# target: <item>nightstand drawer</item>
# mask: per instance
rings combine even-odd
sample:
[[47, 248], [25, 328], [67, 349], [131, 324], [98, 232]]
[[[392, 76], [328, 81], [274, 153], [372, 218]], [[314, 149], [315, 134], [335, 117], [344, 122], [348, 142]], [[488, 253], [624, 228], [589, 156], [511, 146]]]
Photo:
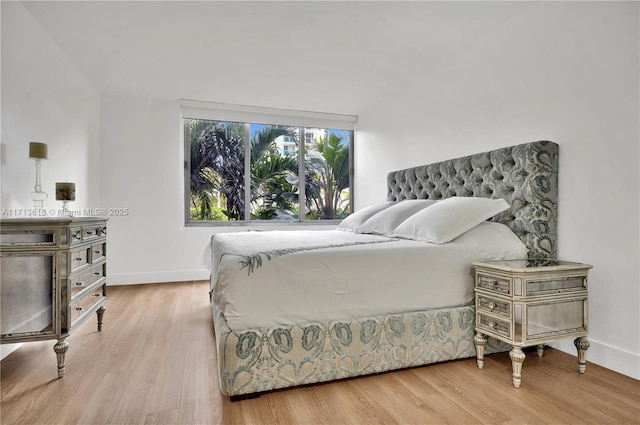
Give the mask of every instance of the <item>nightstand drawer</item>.
[[478, 329], [484, 330], [490, 333], [494, 333], [503, 337], [511, 339], [510, 322], [501, 320], [494, 317], [487, 316], [481, 313], [478, 313], [477, 316], [478, 319], [476, 325]]
[[511, 295], [511, 280], [507, 278], [499, 277], [491, 275], [478, 274], [476, 280], [476, 288], [482, 289], [494, 292], [498, 294], [504, 295], [508, 296]]
[[512, 314], [512, 306], [510, 302], [503, 301], [495, 299], [481, 295], [477, 295], [476, 304], [477, 308], [481, 311], [485, 311], [489, 313], [496, 314], [504, 317], [510, 319]]
[[532, 280], [527, 282], [526, 286], [527, 296], [538, 296], [545, 295], [587, 291], [586, 276], [575, 277], [558, 278], [547, 280]]

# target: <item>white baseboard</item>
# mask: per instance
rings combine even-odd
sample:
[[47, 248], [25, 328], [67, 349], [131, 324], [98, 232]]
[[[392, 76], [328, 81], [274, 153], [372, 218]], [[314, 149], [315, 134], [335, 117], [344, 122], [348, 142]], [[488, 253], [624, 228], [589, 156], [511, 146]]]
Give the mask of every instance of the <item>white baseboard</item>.
[[[587, 359], [587, 374], [588, 372], [588, 364], [593, 363], [606, 368], [636, 379], [640, 379], [640, 354], [617, 348], [589, 338], [590, 346], [586, 353]], [[572, 340], [567, 340], [557, 341], [549, 345], [553, 347], [567, 353], [577, 356], [577, 352]]]
[[203, 269], [175, 271], [158, 272], [111, 274], [107, 274], [107, 286], [126, 285], [168, 282], [188, 281], [199, 280], [209, 280], [209, 270], [202, 268]]

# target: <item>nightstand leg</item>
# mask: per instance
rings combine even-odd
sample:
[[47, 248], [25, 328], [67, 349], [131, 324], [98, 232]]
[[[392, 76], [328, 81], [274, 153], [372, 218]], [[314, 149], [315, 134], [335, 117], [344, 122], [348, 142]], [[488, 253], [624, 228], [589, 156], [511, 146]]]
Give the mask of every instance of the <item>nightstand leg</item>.
[[544, 349], [544, 344], [540, 344], [536, 346], [537, 350], [537, 353], [538, 357], [543, 357]]
[[521, 374], [523, 363], [526, 357], [521, 348], [517, 347], [513, 347], [509, 354], [512, 361], [513, 380], [513, 384], [515, 388], [519, 388], [521, 383]]
[[53, 348], [57, 356], [58, 372], [58, 377], [61, 378], [64, 376], [66, 366], [65, 365], [65, 356], [67, 349], [68, 351], [69, 344], [66, 340], [66, 336], [65, 338], [58, 339], [58, 341]]
[[478, 332], [474, 338], [474, 342], [476, 347], [477, 355], [477, 365], [479, 369], [483, 369], [484, 365], [484, 353], [487, 340], [482, 334]]
[[102, 306], [96, 311], [97, 317], [97, 327], [98, 331], [101, 331], [102, 329], [103, 319], [103, 315], [105, 311], [106, 310], [104, 306]]
[[578, 355], [578, 364], [580, 373], [584, 373], [586, 369], [586, 352], [590, 345], [589, 341], [586, 337], [583, 337], [574, 339], [574, 344], [577, 349]]

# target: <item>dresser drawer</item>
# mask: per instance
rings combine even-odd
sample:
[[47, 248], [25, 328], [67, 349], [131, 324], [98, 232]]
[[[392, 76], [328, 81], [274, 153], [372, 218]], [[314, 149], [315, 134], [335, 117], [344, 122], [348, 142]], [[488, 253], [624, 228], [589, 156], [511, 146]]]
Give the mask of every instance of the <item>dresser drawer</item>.
[[99, 240], [106, 240], [107, 229], [105, 224], [90, 224], [92, 225], [75, 226], [70, 228], [70, 245], [73, 246], [82, 243], [96, 242]]
[[106, 264], [99, 264], [101, 265], [94, 266], [87, 270], [76, 275], [71, 278], [71, 294], [72, 298], [77, 294], [86, 288], [87, 288], [106, 276]]
[[77, 226], [75, 227], [70, 227], [70, 245], [73, 246], [82, 243], [82, 228], [81, 226]]
[[91, 260], [92, 264], [94, 264], [101, 261], [105, 259], [106, 255], [106, 240], [105, 242], [95, 243], [91, 245]]
[[71, 274], [89, 265], [90, 253], [90, 247], [84, 247], [82, 248], [71, 252]]
[[59, 233], [57, 229], [40, 229], [24, 230], [14, 226], [8, 225], [3, 225], [0, 234], [0, 246], [5, 247], [8, 249], [16, 248], [51, 247], [56, 247], [59, 242]]
[[476, 287], [478, 288], [497, 293], [502, 295], [511, 296], [511, 279], [502, 277], [492, 276], [494, 275], [477, 274], [476, 281]]
[[98, 304], [101, 300], [105, 299], [104, 285], [103, 285], [86, 294], [77, 300], [71, 303], [71, 321], [73, 326], [78, 319], [84, 314], [92, 310], [92, 308]]
[[499, 300], [493, 298], [478, 294], [477, 296], [476, 303], [477, 308], [481, 311], [485, 311], [489, 313], [496, 314], [504, 317], [508, 319], [512, 318], [512, 305], [510, 302]]
[[83, 226], [82, 230], [83, 234], [83, 241], [89, 241], [94, 240], [100, 237], [100, 234], [102, 226]]
[[498, 319], [494, 317], [488, 316], [478, 312], [476, 327], [481, 330], [485, 331], [489, 333], [494, 333], [503, 337], [511, 339], [510, 322]]

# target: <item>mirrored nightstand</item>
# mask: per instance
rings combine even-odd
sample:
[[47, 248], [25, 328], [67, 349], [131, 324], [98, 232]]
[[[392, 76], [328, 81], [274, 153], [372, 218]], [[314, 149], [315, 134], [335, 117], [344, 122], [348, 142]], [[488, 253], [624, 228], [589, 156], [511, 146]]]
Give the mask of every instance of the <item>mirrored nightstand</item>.
[[522, 259], [523, 260], [481, 261], [473, 262], [475, 274], [476, 335], [474, 339], [477, 352], [477, 365], [481, 370], [484, 366], [484, 349], [486, 342], [486, 336], [492, 336], [513, 346], [509, 354], [512, 361], [513, 377], [513, 386], [520, 388], [522, 366], [526, 357], [521, 348], [537, 345], [537, 355], [542, 357], [544, 344], [556, 340], [575, 337], [574, 343], [578, 352], [579, 373], [584, 373], [586, 366], [586, 351], [589, 347], [587, 303], [588, 299], [587, 276], [591, 265], [550, 259]]

